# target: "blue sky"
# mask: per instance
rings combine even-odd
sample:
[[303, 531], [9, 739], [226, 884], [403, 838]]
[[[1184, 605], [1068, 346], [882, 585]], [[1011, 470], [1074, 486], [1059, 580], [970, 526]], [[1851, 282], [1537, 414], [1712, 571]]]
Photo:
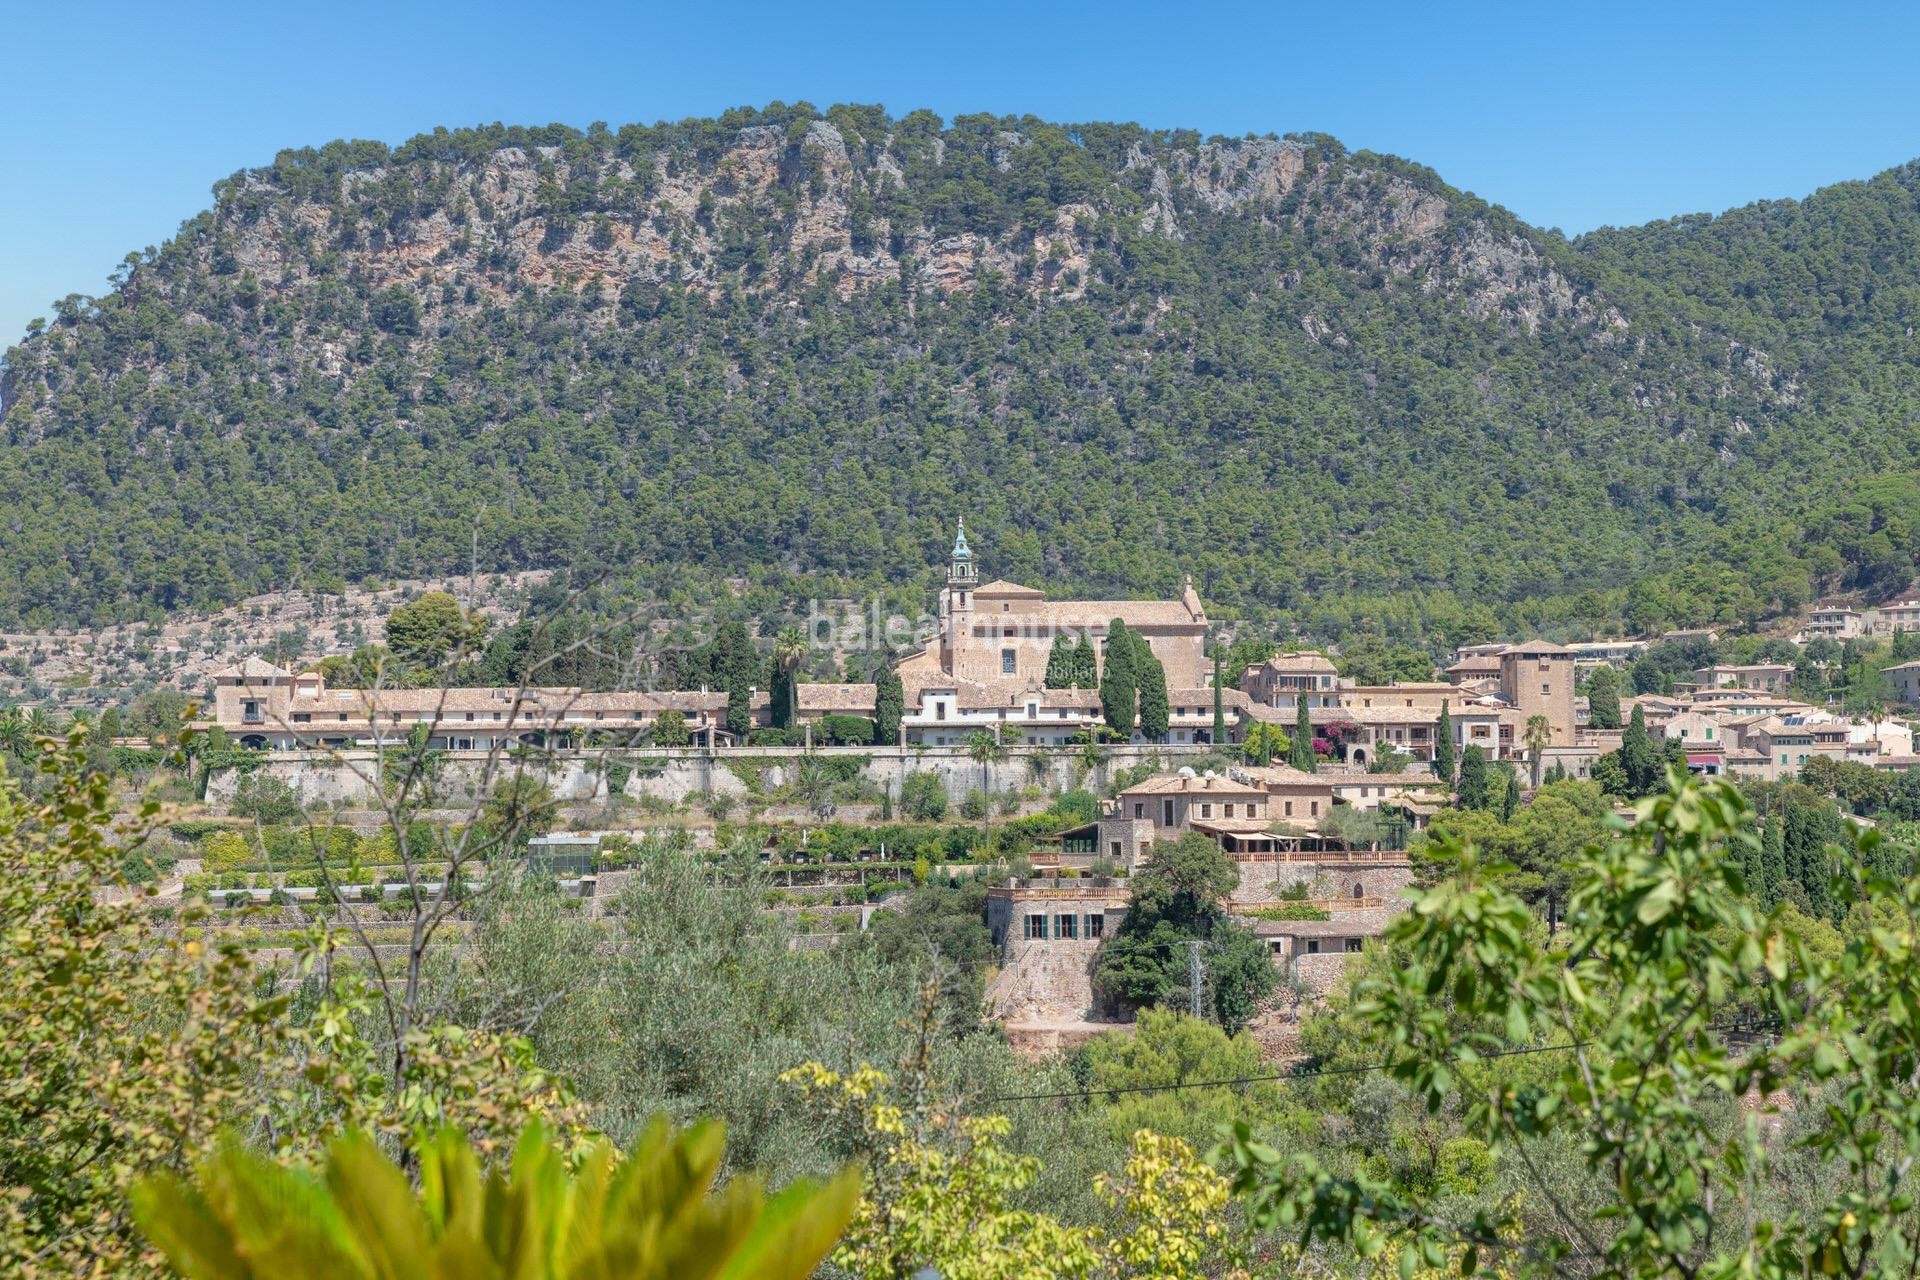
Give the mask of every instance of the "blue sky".
[[1911, 91], [1920, 43], [1920, 5], [1727, 4], [1484, 5], [1433, 0], [1404, 4], [871, 3], [473, 3], [442, 7], [336, 0], [323, 6], [69, 3], [10, 6], [0, 101], [0, 349], [67, 292], [97, 293], [126, 252], [160, 242], [207, 202], [211, 183], [286, 148], [357, 136], [396, 142], [439, 124], [652, 121], [780, 100], [882, 102], [895, 111], [1031, 113], [1060, 121], [1121, 119], [1215, 133], [1327, 131], [1351, 145], [1404, 155], [1535, 223], [1575, 231], [1804, 193], [1920, 156], [1920, 95]]

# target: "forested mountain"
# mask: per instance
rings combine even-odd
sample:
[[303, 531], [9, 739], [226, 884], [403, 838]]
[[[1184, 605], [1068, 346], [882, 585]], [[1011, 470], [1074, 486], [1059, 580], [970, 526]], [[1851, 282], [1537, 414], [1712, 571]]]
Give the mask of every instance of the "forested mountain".
[[480, 567], [607, 566], [620, 575], [737, 574], [819, 595], [932, 579], [960, 513], [994, 574], [1104, 595], [1169, 591], [1185, 571], [1221, 610], [1282, 616], [1327, 636], [1355, 623], [1443, 640], [1525, 627], [1739, 620], [1797, 606], [1818, 590], [1897, 590], [1920, 560], [1920, 396], [1911, 326], [1920, 291], [1920, 170], [1912, 166], [1796, 201], [1566, 240], [1449, 187], [1429, 170], [1315, 135], [1227, 140], [1137, 127], [777, 105], [674, 126], [441, 130], [395, 149], [360, 141], [290, 152], [217, 185], [215, 203], [162, 248], [130, 256], [107, 297], [70, 299], [8, 355], [0, 440], [0, 621], [87, 622], [215, 603], [270, 587]]

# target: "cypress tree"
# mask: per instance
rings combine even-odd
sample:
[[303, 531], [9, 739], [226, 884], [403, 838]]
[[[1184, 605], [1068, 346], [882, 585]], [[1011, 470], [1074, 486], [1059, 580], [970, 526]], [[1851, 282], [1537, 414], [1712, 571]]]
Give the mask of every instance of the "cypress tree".
[[1594, 728], [1611, 729], [1620, 728], [1622, 724], [1618, 675], [1611, 666], [1602, 665], [1593, 672], [1587, 683], [1587, 694], [1589, 706], [1589, 725]]
[[1487, 758], [1483, 749], [1476, 745], [1468, 745], [1462, 754], [1456, 796], [1458, 805], [1463, 808], [1487, 810], [1493, 807]]
[[1787, 875], [1784, 832], [1785, 820], [1781, 806], [1776, 805], [1766, 820], [1762, 838], [1761, 873], [1757, 891], [1762, 907], [1770, 909], [1780, 901]]
[[1124, 739], [1133, 736], [1136, 716], [1137, 683], [1131, 633], [1120, 619], [1116, 618], [1110, 622], [1107, 638], [1104, 669], [1099, 682], [1102, 715], [1108, 725]]
[[1452, 725], [1447, 702], [1444, 700], [1435, 729], [1435, 739], [1433, 753], [1433, 764], [1436, 775], [1444, 782], [1451, 785], [1454, 779], [1456, 767]]
[[1213, 710], [1212, 741], [1217, 746], [1227, 742], [1227, 733], [1223, 705], [1220, 658], [1217, 649], [1213, 658]]
[[1138, 633], [1132, 633], [1131, 642], [1134, 647], [1136, 682], [1139, 689], [1139, 724], [1141, 735], [1151, 741], [1161, 741], [1167, 737], [1170, 726], [1170, 706], [1164, 666]]
[[1090, 635], [1083, 635], [1074, 650], [1072, 687], [1087, 690], [1096, 690], [1100, 683], [1099, 656], [1094, 640]]
[[744, 623], [735, 620], [723, 626], [710, 647], [712, 676], [716, 685], [727, 692], [728, 700], [725, 723], [729, 732], [742, 740], [751, 728], [751, 691], [761, 671], [761, 662]]
[[1043, 684], [1048, 688], [1057, 689], [1073, 687], [1077, 673], [1077, 644], [1069, 635], [1055, 636], [1051, 646]]
[[1296, 769], [1311, 773], [1316, 768], [1316, 759], [1313, 747], [1313, 734], [1306, 690], [1300, 690], [1296, 696], [1296, 726], [1290, 747], [1289, 762]]
[[1622, 737], [1621, 763], [1629, 787], [1634, 797], [1649, 795], [1660, 788], [1663, 763], [1662, 755], [1654, 746], [1646, 727], [1643, 709], [1637, 704]]
[[1521, 786], [1518, 773], [1508, 769], [1507, 774], [1506, 786], [1502, 795], [1499, 813], [1503, 822], [1511, 821], [1521, 804]]
[[904, 694], [902, 682], [897, 673], [890, 667], [880, 673], [876, 680], [876, 709], [874, 745], [893, 746], [898, 741], [899, 727], [904, 714]]

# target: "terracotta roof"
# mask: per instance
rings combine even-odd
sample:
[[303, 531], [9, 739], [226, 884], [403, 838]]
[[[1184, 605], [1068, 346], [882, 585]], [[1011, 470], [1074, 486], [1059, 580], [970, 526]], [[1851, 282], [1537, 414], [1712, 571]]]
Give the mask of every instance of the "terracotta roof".
[[1384, 785], [1394, 787], [1427, 787], [1438, 788], [1443, 786], [1435, 775], [1428, 773], [1379, 773], [1349, 772], [1318, 775], [1336, 786], [1361, 785]]
[[1044, 593], [1038, 589], [1012, 582], [1008, 580], [1000, 579], [976, 588], [974, 592], [974, 597], [1022, 597], [1038, 599], [1044, 598]]
[[1268, 834], [1271, 823], [1269, 819], [1255, 818], [1248, 819], [1200, 818], [1190, 820], [1189, 826], [1196, 830], [1234, 835]]
[[1330, 781], [1317, 774], [1301, 770], [1284, 763], [1276, 763], [1264, 766], [1245, 766], [1236, 768], [1234, 772], [1237, 777], [1259, 785], [1280, 784], [1295, 785]]
[[877, 687], [871, 683], [836, 684], [826, 683], [800, 683], [796, 691], [800, 711], [871, 711], [876, 707]]
[[1205, 623], [1204, 613], [1195, 611], [1187, 602], [1177, 601], [1126, 600], [1122, 601], [1070, 601], [1046, 602], [1039, 609], [1028, 613], [1027, 617], [1046, 617], [1054, 626], [1087, 629], [1106, 626], [1112, 619], [1118, 618], [1130, 627], [1171, 626]]
[[216, 678], [290, 678], [294, 673], [251, 654], [239, 664], [222, 669], [215, 673]]
[[1572, 649], [1554, 643], [1536, 639], [1507, 645], [1501, 652], [1505, 654], [1531, 655], [1536, 654], [1563, 655], [1572, 653]]
[[1100, 704], [1098, 691], [1079, 689], [1049, 689], [1024, 682], [994, 682], [988, 683], [964, 681], [958, 683], [956, 704], [963, 709], [974, 710], [997, 709], [1023, 709], [1027, 701], [1035, 701], [1044, 709], [1097, 710]]
[[1225, 777], [1169, 773], [1152, 776], [1120, 792], [1121, 796], [1141, 794], [1163, 795], [1174, 794], [1235, 794], [1262, 795], [1261, 788], [1250, 784], [1237, 782]]
[[1378, 936], [1385, 928], [1385, 920], [1356, 920], [1344, 913], [1329, 920], [1296, 920], [1278, 921], [1249, 918], [1252, 930], [1259, 937], [1325, 937]]
[[[1395, 706], [1355, 707], [1344, 706], [1334, 709], [1341, 714], [1328, 719], [1344, 719], [1360, 725], [1381, 724], [1409, 724], [1432, 725], [1437, 723], [1439, 714], [1438, 707], [1415, 707]], [[1495, 708], [1474, 708], [1469, 714], [1483, 714], [1498, 710]], [[1450, 709], [1449, 715], [1457, 719], [1466, 708], [1456, 707]]]
[[520, 717], [559, 715], [574, 711], [595, 711], [634, 716], [654, 714], [662, 710], [720, 710], [728, 703], [725, 692], [674, 691], [657, 693], [641, 691], [591, 693], [568, 687], [544, 687], [519, 690], [502, 687], [438, 689], [326, 689], [317, 696], [298, 696], [289, 701], [289, 713], [364, 713], [453, 714], [517, 711]]
[[1247, 668], [1254, 671], [1264, 667], [1287, 672], [1307, 671], [1317, 673], [1337, 673], [1337, 665], [1324, 655], [1316, 651], [1294, 651], [1275, 655], [1264, 662]]

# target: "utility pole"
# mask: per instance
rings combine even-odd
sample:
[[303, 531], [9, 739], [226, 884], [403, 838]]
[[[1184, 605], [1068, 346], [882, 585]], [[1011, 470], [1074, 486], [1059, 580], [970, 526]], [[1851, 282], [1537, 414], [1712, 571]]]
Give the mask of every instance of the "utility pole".
[[1190, 1015], [1197, 1020], [1202, 1016], [1202, 992], [1204, 980], [1204, 973], [1199, 940], [1189, 940], [1186, 944], [1189, 954]]

